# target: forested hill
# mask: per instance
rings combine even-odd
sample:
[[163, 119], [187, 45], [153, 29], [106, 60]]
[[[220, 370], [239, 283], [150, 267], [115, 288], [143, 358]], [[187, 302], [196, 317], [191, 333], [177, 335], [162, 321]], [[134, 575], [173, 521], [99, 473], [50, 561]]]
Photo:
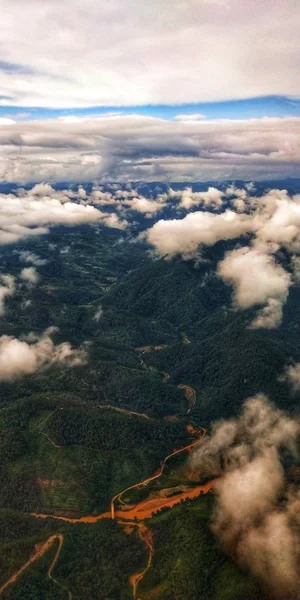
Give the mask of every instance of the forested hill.
[[[225, 417], [236, 413], [244, 399], [259, 392], [267, 393], [279, 406], [297, 410], [300, 395], [293, 394], [285, 382], [279, 379], [286, 365], [300, 359], [300, 330], [298, 326], [300, 315], [300, 285], [293, 286], [285, 306], [282, 324], [276, 329], [253, 329], [249, 327], [255, 313], [255, 308], [239, 311], [231, 307], [231, 289], [216, 274], [216, 265], [226, 246], [223, 242], [206, 251], [198, 263], [176, 259], [172, 261], [161, 259], [134, 271], [112, 287], [103, 300], [103, 306], [120, 308], [129, 315], [136, 314], [153, 322], [162, 321], [169, 323], [170, 331], [177, 331], [177, 340], [167, 344], [160, 352], [152, 351], [145, 355], [146, 363], [172, 375], [171, 382], [178, 383], [183, 381], [197, 388], [197, 405], [192, 413], [206, 423], [221, 416]], [[182, 344], [182, 337], [185, 333], [192, 344]]]

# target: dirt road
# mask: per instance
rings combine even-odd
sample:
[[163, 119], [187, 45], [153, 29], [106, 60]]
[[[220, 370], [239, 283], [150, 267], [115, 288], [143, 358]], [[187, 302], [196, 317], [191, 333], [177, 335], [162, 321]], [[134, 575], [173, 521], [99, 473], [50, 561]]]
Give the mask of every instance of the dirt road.
[[[140, 539], [146, 544], [149, 550], [147, 564], [143, 571], [132, 575], [130, 578], [130, 583], [132, 587], [133, 593], [133, 600], [136, 600], [137, 596], [137, 589], [138, 585], [145, 575], [150, 568], [154, 551], [152, 536], [151, 531], [144, 525], [146, 524], [133, 522], [132, 523], [126, 524], [126, 526], [130, 525], [133, 527], [137, 527]], [[120, 521], [119, 524], [125, 524]]]
[[198, 435], [195, 441], [180, 449], [175, 450], [166, 457], [163, 461], [159, 470], [151, 476], [143, 481], [130, 486], [124, 490], [114, 496], [111, 501], [111, 518], [114, 519], [115, 517], [115, 502], [120, 499], [126, 492], [136, 488], [142, 485], [146, 486], [149, 482], [154, 480], [161, 476], [164, 470], [166, 464], [169, 459], [176, 455], [185, 451], [191, 450], [199, 441], [199, 440], [205, 436], [206, 432], [205, 428], [201, 428], [201, 433], [199, 430]]
[[[36, 561], [42, 557], [50, 548], [54, 542], [58, 539], [59, 543], [57, 551], [54, 558], [51, 563], [48, 570], [47, 574], [49, 578], [53, 580], [57, 585], [61, 585], [58, 581], [53, 578], [51, 574], [54, 568], [60, 553], [64, 540], [63, 534], [58, 533], [51, 536], [48, 539], [45, 543], [36, 547], [34, 554], [32, 554], [28, 561], [19, 569], [1, 586], [0, 591], [0, 596], [6, 588], [10, 585], [16, 582], [19, 577], [23, 574], [25, 570], [29, 567]], [[69, 600], [73, 599], [72, 598], [71, 592], [68, 591]]]

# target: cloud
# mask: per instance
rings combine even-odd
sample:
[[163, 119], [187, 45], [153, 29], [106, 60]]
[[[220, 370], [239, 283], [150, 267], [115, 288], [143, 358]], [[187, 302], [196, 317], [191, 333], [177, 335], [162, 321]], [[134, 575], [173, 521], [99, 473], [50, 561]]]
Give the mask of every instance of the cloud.
[[5, 309], [5, 298], [12, 296], [15, 292], [15, 279], [13, 276], [6, 274], [8, 275], [0, 275], [0, 283], [1, 281], [0, 288], [0, 316], [4, 315]]
[[250, 326], [253, 329], [264, 328], [269, 329], [276, 328], [281, 323], [283, 314], [283, 305], [287, 297], [287, 295], [280, 298], [269, 298], [265, 307], [258, 311], [257, 316], [252, 322]]
[[277, 326], [281, 320], [282, 314], [282, 307], [287, 297], [289, 288], [292, 283], [291, 276], [277, 263], [272, 255], [268, 253], [268, 247], [252, 247], [246, 246], [227, 253], [222, 261], [218, 264], [218, 274], [225, 281], [234, 286], [234, 294], [233, 299], [236, 306], [244, 309], [261, 304], [267, 304], [267, 306], [260, 311], [257, 317], [252, 324], [252, 328], [264, 327], [271, 328]]
[[28, 268], [23, 268], [20, 274], [20, 278], [29, 284], [33, 285], [37, 283], [39, 278], [38, 274], [35, 268], [36, 267], [26, 267]]
[[294, 392], [299, 391], [300, 389], [300, 363], [296, 363], [287, 367], [286, 368], [284, 373], [280, 378], [281, 381], [287, 381], [291, 386]]
[[204, 192], [193, 192], [192, 188], [188, 187], [184, 190], [175, 192], [172, 190], [174, 196], [180, 197], [180, 202], [179, 206], [188, 210], [194, 206], [198, 206], [201, 205], [211, 209], [218, 209], [222, 207], [223, 203], [222, 198], [224, 195], [224, 193], [216, 188], [212, 187], [208, 187], [208, 190]]
[[134, 210], [143, 214], [155, 215], [155, 214], [163, 209], [168, 204], [153, 200], [149, 200], [143, 197], [135, 197], [131, 200], [124, 200], [122, 203], [123, 206], [127, 206]]
[[55, 345], [50, 337], [53, 332], [53, 328], [49, 328], [40, 336], [29, 335], [29, 341], [22, 340], [8, 335], [2, 335], [0, 338], [0, 380], [5, 381], [13, 381], [41, 370], [48, 368], [53, 365], [58, 365], [64, 367], [72, 367], [81, 365], [85, 363], [87, 359], [86, 352], [82, 349], [73, 349], [68, 341]]
[[193, 114], [179, 114], [174, 117], [174, 120], [179, 121], [197, 121], [200, 119], [206, 118], [204, 117], [206, 116], [200, 113], [195, 113]]
[[47, 259], [41, 259], [39, 256], [32, 252], [23, 250], [25, 251], [22, 251], [18, 252], [20, 261], [27, 263], [32, 264], [36, 266], [41, 266], [47, 263]]
[[[16, 194], [0, 194], [0, 245], [14, 243], [24, 238], [36, 235], [47, 234], [49, 226], [62, 225], [73, 226], [88, 223], [102, 223], [108, 227], [123, 229], [127, 227], [127, 220], [121, 220], [116, 214], [102, 212], [93, 206], [83, 202], [83, 193], [81, 187], [79, 195], [70, 190], [54, 191], [49, 184], [38, 184], [28, 191], [21, 190]], [[21, 257], [28, 261], [36, 260], [35, 255], [26, 254], [22, 253]], [[73, 199], [77, 196], [77, 202]]]
[[116, 210], [120, 210], [129, 209], [147, 215], [154, 215], [168, 205], [164, 200], [168, 199], [168, 195], [164, 195], [158, 196], [156, 200], [152, 199], [148, 199], [134, 189], [127, 190], [117, 189], [114, 193], [101, 190], [99, 187], [94, 187], [88, 201], [94, 205], [107, 206], [114, 206]]
[[[26, 4], [26, 33], [22, 21], [16, 18], [23, 10], [23, 0], [3, 0], [1, 6], [1, 56], [0, 75], [2, 103], [25, 107], [44, 106], [57, 107], [114, 106], [193, 102], [271, 95], [300, 96], [300, 82], [297, 58], [299, 54], [299, 8], [296, 0], [265, 0], [263, 4], [255, 0], [252, 11], [245, 10], [239, 0], [187, 0], [184, 4], [180, 1], [154, 0], [150, 3], [137, 3], [132, 0], [116, 0], [112, 3], [99, 4], [96, 0], [87, 0], [87, 10], [83, 11], [81, 0], [67, 0], [63, 3], [53, 0], [42, 3], [38, 0], [28, 0]], [[288, 40], [279, 50], [278, 40]], [[29, 44], [28, 39], [34, 40], [34, 44]]]
[[247, 215], [239, 215], [231, 210], [227, 210], [221, 214], [213, 214], [209, 212], [196, 212], [188, 214], [183, 219], [160, 220], [151, 227], [145, 234], [148, 242], [154, 246], [157, 252], [161, 255], [167, 255], [170, 257], [180, 254], [186, 259], [195, 256], [200, 246], [211, 246], [221, 239], [233, 239], [251, 231], [252, 223], [251, 218]]
[[[158, 255], [172, 257], [180, 255], [185, 259], [196, 258], [202, 246], [210, 246], [221, 240], [239, 240], [239, 247], [226, 253], [225, 258], [218, 263], [217, 274], [234, 288], [233, 301], [235, 306], [244, 309], [258, 305], [262, 306], [250, 326], [254, 329], [263, 327], [271, 329], [278, 326], [282, 320], [283, 306], [287, 299], [290, 286], [299, 279], [300, 225], [300, 195], [289, 196], [286, 190], [273, 189], [259, 198], [253, 195], [253, 187], [239, 189], [232, 185], [223, 192], [210, 187], [207, 192], [193, 192], [188, 188], [178, 193], [171, 189], [167, 195], [172, 198], [180, 197], [180, 206], [192, 207], [194, 203], [202, 201], [207, 205], [215, 203], [218, 210], [222, 209], [224, 196], [230, 199], [231, 208], [217, 214], [203, 210], [187, 214], [184, 218], [167, 220], [161, 219], [143, 234]], [[291, 259], [290, 272], [277, 262], [276, 253], [282, 248], [286, 249]]]
[[101, 117], [94, 116], [79, 118], [71, 122], [57, 119], [20, 122], [0, 128], [0, 180], [24, 183], [34, 181], [95, 181], [99, 182], [116, 181], [185, 181], [243, 179], [267, 179], [298, 176], [300, 161], [300, 118], [269, 118], [242, 120], [201, 120], [193, 123], [172, 121], [134, 114], [111, 117]]
[[102, 306], [99, 306], [99, 307], [95, 314], [94, 315], [93, 319], [97, 321], [98, 323], [99, 321], [100, 320], [101, 320], [103, 314], [103, 310]]
[[[192, 466], [200, 472], [207, 472], [213, 463], [222, 472], [215, 487], [217, 496], [215, 513], [212, 523], [212, 529], [226, 550], [241, 565], [251, 570], [273, 594], [277, 598], [299, 598], [299, 577], [298, 570], [300, 534], [296, 527], [300, 506], [298, 491], [292, 491], [284, 498], [285, 479], [281, 456], [282, 449], [295, 461], [298, 456], [298, 444], [300, 432], [300, 424], [274, 407], [265, 396], [259, 395], [246, 401], [239, 418], [217, 423], [213, 426], [211, 436], [205, 439], [193, 453], [191, 459]], [[221, 464], [227, 464], [224, 472]]]

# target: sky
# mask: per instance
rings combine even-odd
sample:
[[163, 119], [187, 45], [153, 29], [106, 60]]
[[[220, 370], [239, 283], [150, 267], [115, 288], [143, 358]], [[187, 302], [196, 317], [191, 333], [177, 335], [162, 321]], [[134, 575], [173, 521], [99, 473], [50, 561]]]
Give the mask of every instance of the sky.
[[133, 0], [46, 0], [0, 0], [0, 181], [64, 181], [146, 180], [201, 181], [232, 178], [255, 179], [299, 177], [300, 70], [300, 30], [299, 0], [152, 0], [145, 2]]

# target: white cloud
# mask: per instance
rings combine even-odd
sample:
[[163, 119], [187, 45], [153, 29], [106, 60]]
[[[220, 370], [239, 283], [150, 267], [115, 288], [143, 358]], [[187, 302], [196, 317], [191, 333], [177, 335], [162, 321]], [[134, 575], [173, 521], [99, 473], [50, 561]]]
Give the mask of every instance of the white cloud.
[[74, 122], [63, 122], [59, 120], [22, 122], [0, 129], [0, 180], [17, 182], [62, 180], [67, 181], [165, 181], [187, 181], [237, 179], [266, 179], [285, 176], [298, 176], [300, 163], [300, 118], [279, 118], [239, 120], [200, 121], [193, 124], [135, 115], [123, 115], [112, 118], [79, 118]]
[[201, 192], [193, 192], [191, 188], [187, 188], [181, 192], [178, 192], [178, 194], [181, 198], [180, 203], [180, 207], [184, 208], [188, 210], [194, 206], [202, 205], [209, 208], [221, 208], [223, 204], [222, 198], [225, 194], [223, 192], [213, 187], [209, 187], [207, 191]]
[[37, 271], [36, 271], [35, 267], [26, 267], [28, 268], [23, 268], [20, 274], [21, 279], [29, 284], [33, 284], [33, 285], [37, 283], [39, 278]]
[[[0, 194], [0, 245], [16, 242], [24, 238], [34, 235], [46, 234], [49, 227], [56, 225], [64, 225], [73, 226], [88, 223], [102, 223], [107, 226], [123, 230], [127, 225], [126, 220], [122, 220], [114, 213], [105, 213], [86, 203], [81, 203], [86, 196], [85, 190], [79, 189], [79, 202], [73, 202], [74, 192], [68, 190], [60, 191], [55, 191], [47, 184], [40, 184], [28, 191], [21, 190], [19, 195], [11, 194]], [[36, 261], [35, 255], [23, 254], [23, 258], [28, 261]]]
[[241, 416], [237, 419], [216, 423], [213, 427], [211, 436], [206, 438], [194, 451], [191, 458], [192, 466], [200, 473], [207, 473], [213, 466], [222, 473], [215, 487], [217, 498], [212, 528], [224, 547], [240, 565], [249, 569], [272, 592], [272, 597], [297, 598], [299, 587], [299, 530], [297, 523], [300, 508], [299, 491], [294, 489], [284, 502], [280, 501], [285, 485], [284, 471], [280, 459], [280, 452], [284, 449], [294, 461], [298, 458], [297, 443], [300, 431], [298, 422], [272, 406], [265, 396], [260, 395], [247, 400], [244, 404]]
[[27, 263], [32, 264], [36, 266], [41, 266], [47, 263], [47, 259], [41, 259], [39, 256], [32, 252], [23, 250], [25, 251], [22, 251], [18, 252], [20, 261]]
[[227, 253], [224, 259], [219, 263], [218, 270], [218, 274], [226, 281], [234, 285], [235, 289], [234, 296], [234, 300], [237, 305], [242, 308], [248, 308], [257, 304], [266, 304], [270, 298], [281, 300], [282, 302], [286, 299], [291, 280], [290, 275], [277, 263], [272, 255], [267, 253], [267, 249], [246, 246]]
[[53, 331], [52, 327], [39, 337], [31, 336], [28, 342], [11, 336], [5, 335], [0, 336], [0, 380], [5, 381], [13, 381], [54, 365], [69, 367], [79, 366], [85, 363], [87, 358], [86, 353], [83, 349], [73, 349], [68, 341], [57, 345], [54, 344], [50, 336]]
[[185, 258], [189, 258], [193, 257], [201, 245], [210, 246], [222, 239], [231, 239], [237, 237], [251, 231], [252, 225], [251, 217], [247, 215], [239, 215], [231, 210], [227, 210], [221, 214], [213, 214], [209, 212], [196, 212], [188, 214], [183, 219], [164, 220], [160, 220], [151, 227], [146, 233], [147, 240], [155, 247], [159, 254], [171, 257], [180, 254]]
[[148, 199], [138, 193], [135, 189], [125, 190], [119, 189], [114, 192], [105, 192], [98, 188], [94, 187], [88, 201], [94, 205], [99, 206], [114, 206], [117, 210], [130, 209], [145, 214], [154, 215], [163, 209], [168, 204], [163, 200], [168, 199], [168, 194], [162, 197], [158, 197], [156, 200], [152, 199]]
[[[289, 196], [286, 190], [273, 189], [261, 197], [250, 195], [254, 190], [239, 189], [231, 185], [225, 192], [226, 196], [232, 198], [232, 207], [236, 207], [236, 212], [230, 209], [218, 214], [204, 211], [191, 213], [180, 219], [160, 220], [143, 234], [159, 255], [172, 257], [180, 254], [184, 259], [195, 258], [203, 246], [213, 245], [220, 240], [236, 239], [248, 235], [247, 244], [228, 252], [218, 266], [218, 275], [234, 287], [234, 304], [238, 307], [244, 309], [257, 305], [262, 305], [251, 325], [252, 328], [274, 328], [280, 324], [283, 312], [283, 306], [287, 298], [289, 289], [293, 282], [299, 279], [300, 224], [300, 195]], [[291, 255], [291, 273], [287, 272], [273, 257], [280, 248], [286, 248]], [[214, 196], [222, 202], [222, 193], [214, 188], [209, 188], [208, 192], [200, 193], [201, 197], [206, 196], [209, 200]], [[176, 193], [170, 190], [169, 194], [172, 199]], [[192, 197], [191, 193], [185, 190], [180, 197], [187, 193]], [[191, 206], [192, 200], [188, 200], [187, 206]], [[184, 204], [181, 198], [180, 205]]]
[[1, 117], [0, 120], [0, 126], [5, 125], [12, 125], [16, 122], [15, 121], [9, 118], [7, 118]]
[[284, 373], [280, 378], [281, 381], [287, 381], [291, 386], [294, 391], [299, 391], [300, 389], [300, 363], [296, 363], [287, 367], [286, 368]]
[[193, 114], [179, 114], [174, 117], [174, 120], [179, 121], [183, 121], [190, 122], [197, 121], [206, 117], [204, 115], [200, 113], [195, 113]]
[[[271, 95], [300, 96], [300, 79], [297, 58], [299, 54], [299, 8], [297, 0], [266, 0], [262, 3], [254, 0], [251, 10], [246, 10], [240, 0], [188, 0], [184, 3], [180, 0], [158, 0], [137, 3], [133, 0], [118, 0], [102, 4], [95, 0], [86, 0], [84, 11], [81, 0], [66, 0], [62, 4], [55, 0], [26, 0], [26, 29], [20, 17], [24, 6], [23, 0], [1, 0], [1, 69], [0, 76], [2, 104], [25, 106], [115, 106], [166, 103], [180, 103]], [[278, 40], [289, 41], [279, 45]]]
[[143, 197], [135, 197], [131, 200], [124, 200], [122, 203], [123, 206], [127, 206], [134, 210], [143, 214], [148, 214], [153, 215], [162, 210], [167, 204], [162, 202], [147, 199]]
[[264, 328], [270, 329], [275, 328], [280, 324], [282, 319], [283, 313], [283, 306], [286, 296], [281, 297], [283, 298], [269, 298], [265, 307], [258, 311], [257, 316], [252, 322], [250, 327], [253, 329]]

